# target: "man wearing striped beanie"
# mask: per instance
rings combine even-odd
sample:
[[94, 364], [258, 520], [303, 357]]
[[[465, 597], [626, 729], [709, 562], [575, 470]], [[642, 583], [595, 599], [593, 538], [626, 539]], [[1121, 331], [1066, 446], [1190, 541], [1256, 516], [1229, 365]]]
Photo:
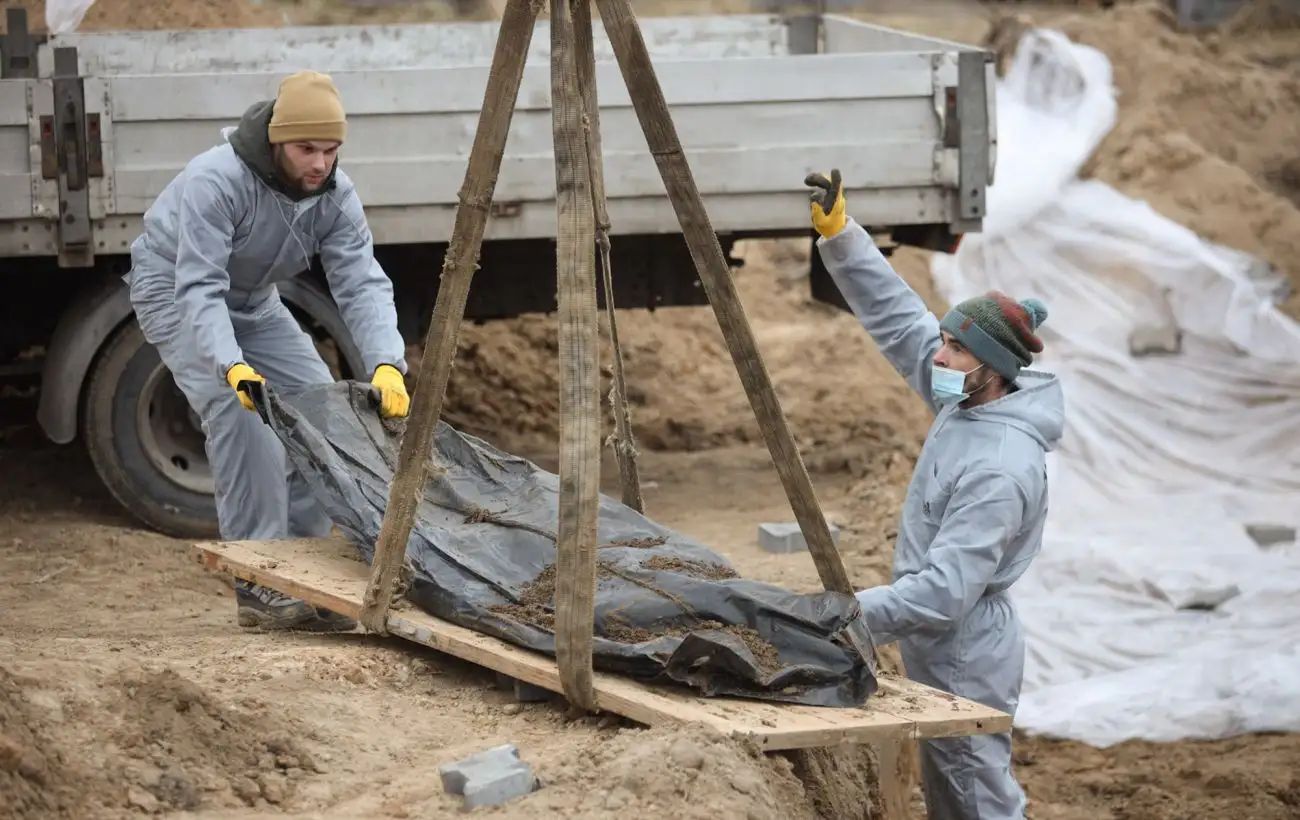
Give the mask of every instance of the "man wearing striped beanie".
[[[810, 175], [805, 183], [814, 188], [811, 206], [819, 253], [850, 308], [894, 367], [936, 414], [906, 495], [896, 543], [892, 583], [856, 593], [863, 617], [877, 645], [898, 641], [908, 675], [914, 680], [1014, 715], [1022, 683], [1025, 651], [1023, 631], [1007, 592], [1040, 549], [1048, 499], [1045, 455], [1059, 443], [1065, 421], [1061, 386], [1054, 374], [1028, 369], [1044, 346], [1037, 334], [1048, 313], [1038, 300], [1017, 301], [995, 291], [963, 301], [939, 320], [895, 272], [864, 229], [848, 218], [839, 173]], [[1027, 802], [1011, 771], [1011, 734], [1007, 733], [924, 741], [921, 758], [928, 816], [937, 820], [1022, 820]]]

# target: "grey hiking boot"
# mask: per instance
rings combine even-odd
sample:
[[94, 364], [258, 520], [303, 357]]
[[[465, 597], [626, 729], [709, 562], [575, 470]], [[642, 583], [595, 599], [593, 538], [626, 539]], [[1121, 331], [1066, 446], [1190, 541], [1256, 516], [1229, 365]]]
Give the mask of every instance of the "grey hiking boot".
[[287, 596], [275, 590], [240, 580], [236, 585], [238, 623], [241, 627], [265, 631], [288, 630], [319, 632], [351, 632], [358, 626], [355, 620]]

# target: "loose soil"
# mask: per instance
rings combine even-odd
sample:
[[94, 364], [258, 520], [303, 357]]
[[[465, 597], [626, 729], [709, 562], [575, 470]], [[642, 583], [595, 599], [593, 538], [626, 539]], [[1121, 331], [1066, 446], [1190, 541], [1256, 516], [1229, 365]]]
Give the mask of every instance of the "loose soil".
[[[877, 796], [869, 767], [858, 751], [773, 756], [693, 730], [644, 730], [592, 720], [569, 721], [550, 704], [516, 704], [480, 669], [404, 642], [363, 636], [249, 635], [236, 629], [229, 583], [194, 566], [183, 544], [139, 529], [106, 494], [78, 449], [47, 446], [34, 426], [31, 398], [0, 398], [0, 816], [17, 820], [164, 815], [210, 818], [364, 818], [453, 817], [459, 806], [439, 787], [436, 766], [503, 742], [516, 743], [547, 785], [531, 796], [485, 814], [514, 817], [605, 817], [618, 813], [695, 818], [859, 817]], [[1218, 33], [1177, 33], [1155, 3], [1120, 3], [1110, 12], [1066, 4], [914, 3], [873, 11], [873, 20], [979, 43], [1008, 10], [1062, 29], [1112, 56], [1121, 93], [1119, 123], [1088, 171], [1215, 240], [1262, 255], [1297, 281], [1298, 37], [1290, 22], [1259, 11]], [[827, 515], [842, 528], [841, 552], [856, 585], [880, 584], [888, 575], [899, 508], [929, 417], [852, 318], [809, 300], [806, 242], [742, 243], [746, 266], [734, 278]], [[648, 514], [724, 553], [740, 575], [806, 591], [820, 587], [808, 555], [769, 555], [756, 546], [757, 523], [793, 519], [709, 308], [620, 315]], [[1127, 743], [1105, 751], [1047, 739], [1016, 738], [1017, 771], [1031, 798], [1030, 817], [1081, 820], [1234, 817], [1268, 820], [1300, 817], [1300, 739], [1273, 734], [1202, 743]], [[554, 319], [532, 317], [465, 329], [447, 407], [458, 426], [553, 468], [558, 416]], [[84, 29], [197, 27], [434, 18], [433, 3], [361, 10], [336, 1], [274, 4], [99, 0]], [[900, 250], [894, 265], [936, 311], [945, 307], [930, 288], [925, 254]], [[602, 468], [606, 491], [616, 492], [617, 470], [609, 457]], [[696, 3], [700, 11], [741, 11], [736, 3]]]

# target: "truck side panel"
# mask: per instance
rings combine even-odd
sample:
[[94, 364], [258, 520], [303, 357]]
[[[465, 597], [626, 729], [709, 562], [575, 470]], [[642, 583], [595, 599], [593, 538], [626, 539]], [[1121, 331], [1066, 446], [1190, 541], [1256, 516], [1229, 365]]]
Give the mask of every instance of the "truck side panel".
[[[833, 163], [870, 198], [914, 221], [944, 221], [943, 198], [924, 194], [956, 183], [955, 168], [942, 161], [941, 126], [934, 109], [935, 73], [928, 54], [888, 53], [663, 62], [658, 70], [697, 181], [718, 231], [805, 228], [803, 175]], [[397, 209], [454, 209], [487, 77], [485, 67], [333, 73], [349, 111], [349, 140], [342, 160], [367, 206], [376, 235], [384, 242], [427, 242], [432, 225], [400, 218]], [[220, 127], [234, 124], [252, 101], [271, 97], [283, 74], [119, 76], [105, 80], [112, 111], [112, 186], [106, 214], [128, 217], [140, 214], [193, 155], [220, 142]], [[498, 211], [488, 228], [487, 239], [548, 237], [554, 234], [554, 185], [548, 68], [534, 65], [527, 70], [496, 194]], [[616, 233], [673, 233], [680, 230], [615, 64], [598, 65], [608, 193]], [[541, 205], [535, 219], [521, 219], [525, 205]]]

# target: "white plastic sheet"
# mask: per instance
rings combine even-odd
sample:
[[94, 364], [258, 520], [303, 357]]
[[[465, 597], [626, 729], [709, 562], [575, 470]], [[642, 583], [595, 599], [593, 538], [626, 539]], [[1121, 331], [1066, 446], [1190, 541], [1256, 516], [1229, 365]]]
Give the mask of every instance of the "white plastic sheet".
[[45, 20], [48, 31], [52, 34], [66, 34], [75, 31], [92, 5], [96, 0], [47, 0], [45, 11]]
[[[998, 91], [999, 147], [998, 182], [989, 192], [985, 232], [968, 236], [954, 256], [936, 255], [931, 267], [939, 290], [952, 302], [992, 288], [1043, 299], [1050, 309], [1039, 366], [1061, 375], [1068, 419], [1062, 445], [1050, 458], [1050, 512], [1043, 552], [1012, 593], [1028, 633], [1027, 679], [1016, 723], [1025, 730], [1105, 746], [1128, 739], [1218, 738], [1251, 731], [1300, 731], [1300, 552], [1292, 545], [1259, 548], [1244, 530], [1248, 523], [1300, 524], [1300, 327], [1275, 310], [1273, 295], [1281, 282], [1260, 260], [1208, 242], [1100, 182], [1077, 180], [1077, 171], [1115, 121], [1116, 103], [1106, 56], [1050, 30], [1029, 32]], [[1128, 348], [1133, 329], [1171, 324], [1182, 330], [1181, 354], [1134, 358]]]

